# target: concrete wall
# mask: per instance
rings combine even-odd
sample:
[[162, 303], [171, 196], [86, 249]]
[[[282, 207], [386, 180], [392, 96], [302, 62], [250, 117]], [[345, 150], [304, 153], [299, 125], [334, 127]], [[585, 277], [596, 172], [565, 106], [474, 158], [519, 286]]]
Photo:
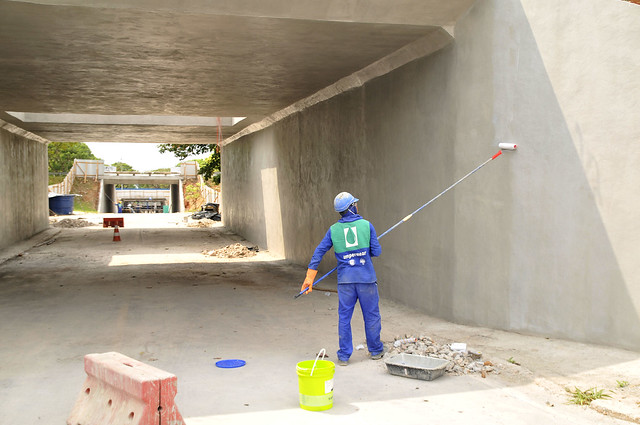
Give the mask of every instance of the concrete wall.
[[[572, 0], [560, 3], [549, 0], [479, 0], [455, 26], [455, 44], [353, 90], [285, 118], [265, 130], [245, 137], [223, 148], [224, 223], [254, 242], [305, 266], [328, 226], [338, 218], [331, 208], [334, 195], [346, 189], [361, 199], [360, 208], [381, 233], [495, 153], [498, 141], [518, 143], [519, 151], [507, 152], [382, 240], [383, 254], [376, 262], [382, 295], [451, 321], [640, 349], [640, 225], [637, 219], [640, 202], [640, 125], [636, 115], [640, 105], [640, 81], [634, 75], [640, 67], [640, 6], [616, 0]], [[327, 257], [322, 268], [327, 269], [334, 263]]]
[[[553, 1], [481, 1], [456, 28], [457, 42], [468, 47], [456, 50], [453, 84], [457, 89], [456, 166], [460, 171], [482, 152], [482, 145], [468, 143], [479, 135], [481, 140], [513, 140], [522, 148], [498, 169], [456, 191], [456, 273], [453, 318], [466, 322], [640, 348], [640, 262], [640, 227], [636, 212], [640, 204], [640, 146], [640, 121], [633, 115], [640, 105], [640, 81], [633, 76], [640, 65], [640, 7], [626, 2], [607, 0], [558, 2]], [[486, 106], [482, 99], [491, 99]]]
[[48, 174], [48, 158], [46, 141], [32, 134], [0, 120], [0, 250], [17, 242], [28, 238], [43, 230], [48, 228], [48, 200], [47, 196]]

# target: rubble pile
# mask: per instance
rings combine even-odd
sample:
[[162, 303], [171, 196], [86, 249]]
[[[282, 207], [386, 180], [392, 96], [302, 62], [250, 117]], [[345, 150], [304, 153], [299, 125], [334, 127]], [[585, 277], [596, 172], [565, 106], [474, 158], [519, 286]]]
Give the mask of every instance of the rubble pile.
[[490, 361], [482, 360], [482, 353], [471, 350], [455, 350], [451, 348], [452, 344], [440, 344], [435, 342], [432, 338], [422, 335], [417, 337], [406, 335], [406, 338], [396, 337], [389, 350], [387, 356], [404, 353], [424, 356], [448, 360], [449, 362], [446, 368], [446, 373], [454, 375], [458, 375], [478, 373], [485, 377], [489, 373], [500, 374], [500, 365], [496, 366]]
[[207, 228], [212, 227], [215, 223], [213, 220], [205, 218], [196, 221], [192, 220], [188, 220], [187, 223], [187, 227], [200, 228]]
[[66, 218], [59, 221], [52, 221], [52, 226], [58, 228], [81, 228], [95, 225], [95, 224], [82, 219], [72, 219]]
[[216, 250], [207, 251], [207, 249], [201, 253], [207, 256], [214, 256], [220, 258], [237, 258], [250, 257], [255, 256], [258, 251], [258, 246], [251, 247], [247, 247], [239, 243], [235, 243]]

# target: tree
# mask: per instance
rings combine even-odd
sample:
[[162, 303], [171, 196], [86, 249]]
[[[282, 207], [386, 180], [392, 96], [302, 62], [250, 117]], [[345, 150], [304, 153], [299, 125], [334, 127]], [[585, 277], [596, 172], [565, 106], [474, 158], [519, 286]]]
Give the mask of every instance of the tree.
[[93, 155], [89, 147], [85, 143], [65, 142], [51, 142], [48, 146], [49, 170], [50, 173], [67, 173], [73, 167], [74, 159], [78, 159], [95, 160], [100, 159]]
[[220, 152], [218, 146], [215, 144], [162, 144], [158, 146], [161, 153], [170, 152], [174, 154], [178, 159], [183, 160], [190, 156], [193, 156], [211, 152], [211, 155], [205, 159], [197, 160], [199, 167], [199, 173], [202, 174], [205, 180], [212, 180], [214, 173], [220, 170]]
[[128, 164], [127, 164], [123, 162], [117, 162], [111, 165], [116, 167], [116, 171], [134, 171], [134, 168]]

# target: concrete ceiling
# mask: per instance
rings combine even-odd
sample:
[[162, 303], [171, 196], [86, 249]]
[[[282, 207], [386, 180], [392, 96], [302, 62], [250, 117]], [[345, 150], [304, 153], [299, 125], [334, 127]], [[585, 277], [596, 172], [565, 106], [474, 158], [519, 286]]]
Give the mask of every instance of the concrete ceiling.
[[[68, 0], [12, 1], [0, 0], [0, 118], [52, 141], [101, 142], [210, 143], [218, 139], [218, 117], [222, 117], [222, 137], [226, 138], [323, 90], [356, 73], [359, 81], [377, 76], [416, 57], [438, 49], [451, 40], [451, 35], [441, 28], [452, 25], [472, 4], [474, 0], [279, 0], [128, 0]], [[247, 117], [238, 122], [231, 117]]]

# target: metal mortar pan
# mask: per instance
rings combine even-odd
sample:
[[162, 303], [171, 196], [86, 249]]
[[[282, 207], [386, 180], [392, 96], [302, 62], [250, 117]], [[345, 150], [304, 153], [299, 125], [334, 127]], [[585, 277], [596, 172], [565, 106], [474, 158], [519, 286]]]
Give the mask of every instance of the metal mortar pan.
[[429, 381], [431, 381], [443, 375], [449, 362], [448, 360], [441, 359], [411, 354], [402, 353], [391, 357], [384, 361], [390, 374], [400, 376]]

